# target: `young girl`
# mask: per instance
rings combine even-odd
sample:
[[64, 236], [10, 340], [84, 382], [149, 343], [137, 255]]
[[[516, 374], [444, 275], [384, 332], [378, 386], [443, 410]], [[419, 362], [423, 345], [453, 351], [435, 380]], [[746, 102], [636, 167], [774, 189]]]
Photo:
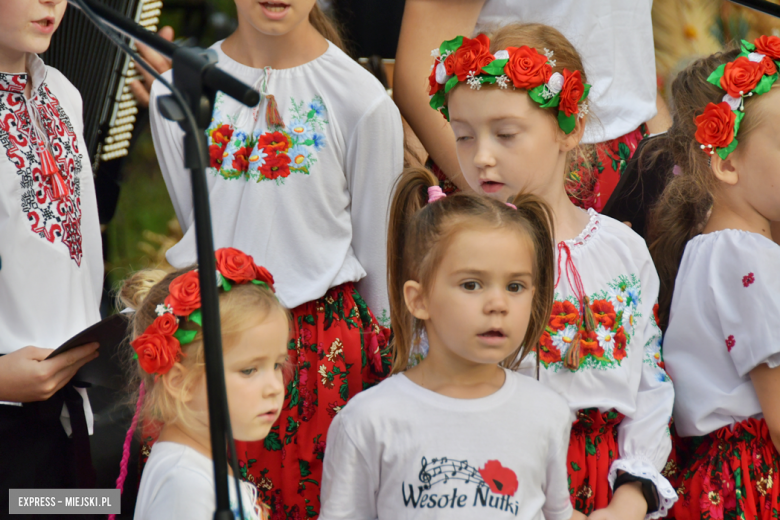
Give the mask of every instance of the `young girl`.
[[[190, 267], [168, 274], [162, 271], [140, 271], [126, 281], [121, 291], [122, 301], [135, 311], [132, 320], [135, 373], [142, 379], [137, 411], [133, 422], [153, 420], [164, 425], [147, 461], [140, 485], [135, 511], [135, 519], [212, 519], [216, 505], [205, 376], [204, 351], [200, 326], [200, 294], [197, 269]], [[226, 392], [234, 438], [246, 441], [258, 441], [266, 437], [280, 412], [284, 397], [282, 369], [286, 359], [289, 334], [289, 315], [273, 294], [273, 277], [263, 268], [255, 265], [252, 258], [235, 249], [227, 248], [216, 251], [218, 278], [223, 288], [220, 292], [220, 317], [222, 329]], [[240, 485], [244, 519], [264, 518], [254, 486], [242, 480]], [[231, 508], [238, 519], [238, 498], [235, 492], [237, 476], [233, 476], [229, 485]]]
[[[317, 515], [322, 460], [329, 423], [350, 397], [389, 374], [387, 311], [385, 252], [387, 206], [393, 183], [402, 169], [403, 152], [401, 120], [397, 109], [379, 82], [339, 48], [337, 35], [313, 0], [274, 2], [236, 1], [239, 27], [235, 33], [212, 47], [218, 54], [219, 66], [262, 92], [261, 106], [250, 109], [221, 94], [217, 98], [208, 137], [211, 166], [207, 171], [216, 247], [232, 246], [248, 252], [276, 274], [280, 301], [293, 313], [294, 338], [289, 347], [294, 371], [280, 419], [263, 443], [242, 444], [237, 448], [252, 480], [278, 515], [309, 517]], [[195, 243], [189, 174], [183, 167], [182, 134], [177, 125], [162, 118], [153, 99], [151, 113], [153, 137], [163, 173], [185, 236], [166, 256], [171, 264], [180, 268], [195, 262]], [[156, 84], [151, 97], [157, 98], [165, 90]]]
[[[388, 245], [389, 283], [396, 375], [356, 398], [338, 415], [331, 426], [325, 458], [322, 519], [479, 518], [570, 519], [573, 512], [568, 497], [565, 466], [570, 420], [566, 402], [534, 380], [502, 367], [516, 365], [537, 343], [552, 304], [553, 266], [549, 210], [533, 197], [517, 197], [515, 207], [474, 195], [444, 196], [435, 177], [427, 170], [417, 169], [404, 173], [393, 200]], [[416, 366], [404, 372], [413, 340], [424, 327], [429, 341], [429, 355]]]
[[[69, 338], [98, 321], [103, 275], [102, 251], [94, 186], [88, 153], [82, 135], [82, 101], [78, 91], [59, 71], [46, 66], [35, 54], [45, 52], [68, 4], [63, 0], [20, 0], [2, 3], [0, 10], [0, 490], [0, 512], [8, 513], [8, 489], [84, 487], [94, 486], [94, 474], [89, 456], [86, 418], [92, 419], [85, 391], [67, 384], [79, 368], [96, 357], [98, 344], [84, 345], [47, 361], [46, 357]], [[75, 421], [60, 420], [64, 401], [71, 403], [68, 412]], [[69, 453], [74, 446], [86, 447], [86, 452]]]
[[780, 56], [780, 38], [763, 36], [751, 43], [743, 41], [740, 49], [719, 53], [695, 62], [679, 74], [672, 87], [675, 111], [674, 122], [666, 140], [658, 145], [673, 153], [676, 173], [655, 210], [652, 253], [661, 274], [660, 322], [667, 327], [664, 342], [666, 365], [677, 390], [674, 411], [675, 432], [682, 438], [678, 444], [679, 467], [673, 468], [680, 499], [671, 512], [677, 520], [712, 518], [774, 519], [780, 506], [780, 368], [780, 347], [771, 325], [780, 311], [779, 246], [771, 240], [770, 221], [780, 221], [780, 203], [777, 135], [780, 130], [780, 89], [776, 82]]
[[[540, 24], [507, 25], [489, 38], [482, 34], [473, 39], [460, 37], [441, 44], [430, 80], [433, 95], [431, 105], [441, 110], [453, 126], [460, 165], [471, 188], [501, 201], [519, 192], [538, 195], [553, 209], [556, 251], [555, 300], [551, 317], [542, 334], [536, 362], [541, 364], [540, 380], [565, 398], [577, 418], [572, 430], [568, 455], [571, 498], [575, 508], [593, 518], [637, 519], [663, 516], [676, 499], [676, 492], [661, 474], [671, 448], [668, 426], [673, 402], [673, 387], [660, 365], [660, 332], [652, 315], [658, 292], [658, 278], [644, 241], [625, 225], [595, 212], [578, 209], [570, 200], [564, 188], [565, 173], [583, 133], [589, 88], [578, 52], [557, 30]], [[522, 369], [533, 370], [534, 360], [528, 359]]]

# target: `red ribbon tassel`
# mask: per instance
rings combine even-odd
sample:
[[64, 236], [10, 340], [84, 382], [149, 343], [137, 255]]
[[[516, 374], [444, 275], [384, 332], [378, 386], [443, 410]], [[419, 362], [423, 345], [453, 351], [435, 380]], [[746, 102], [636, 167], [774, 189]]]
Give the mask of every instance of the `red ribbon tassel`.
[[39, 147], [43, 176], [49, 180], [52, 192], [52, 198], [55, 200], [60, 200], [70, 195], [69, 190], [49, 149], [45, 146], [41, 144]]
[[[581, 334], [580, 329], [584, 323], [585, 332], [592, 332], [595, 328], [595, 323], [589, 303], [589, 299], [585, 293], [583, 284], [579, 273], [572, 258], [570, 249], [566, 242], [563, 241], [558, 244], [558, 275], [556, 279], [555, 286], [557, 288], [560, 281], [561, 273], [565, 268], [567, 281], [574, 292], [579, 304], [580, 318], [578, 325], [578, 331], [574, 340], [573, 340], [564, 356], [564, 366], [572, 370], [576, 370], [579, 366], [580, 362], [580, 346]], [[561, 268], [561, 260], [565, 251], [566, 257], [564, 268]]]
[[270, 94], [266, 96], [267, 100], [266, 115], [266, 121], [268, 129], [272, 129], [275, 127], [283, 127], [284, 123], [282, 118], [278, 110], [278, 106], [275, 100], [274, 96]]

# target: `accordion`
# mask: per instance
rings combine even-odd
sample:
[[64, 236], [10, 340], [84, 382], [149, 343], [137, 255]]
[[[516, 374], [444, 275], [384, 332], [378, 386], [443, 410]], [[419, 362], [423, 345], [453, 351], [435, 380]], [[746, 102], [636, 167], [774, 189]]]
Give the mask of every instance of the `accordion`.
[[[61, 71], [80, 92], [83, 100], [84, 137], [94, 169], [102, 162], [125, 157], [128, 153], [138, 110], [137, 103], [127, 83], [141, 77], [132, 61], [102, 34], [79, 9], [69, 8], [66, 12], [60, 27], [53, 37], [49, 50], [41, 56], [45, 63]], [[163, 2], [157, 0], [102, 0], [107, 6], [133, 19], [139, 24], [152, 31], [156, 31]]]

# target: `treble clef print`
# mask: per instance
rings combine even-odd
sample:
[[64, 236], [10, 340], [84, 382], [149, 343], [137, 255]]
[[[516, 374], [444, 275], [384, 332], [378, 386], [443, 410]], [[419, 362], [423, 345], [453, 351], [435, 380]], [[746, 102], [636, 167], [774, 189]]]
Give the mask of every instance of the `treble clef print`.
[[421, 469], [419, 473], [419, 479], [424, 485], [424, 489], [429, 489], [432, 478], [431, 474], [426, 471], [426, 468], [428, 464], [426, 457], [423, 457], [421, 461]]

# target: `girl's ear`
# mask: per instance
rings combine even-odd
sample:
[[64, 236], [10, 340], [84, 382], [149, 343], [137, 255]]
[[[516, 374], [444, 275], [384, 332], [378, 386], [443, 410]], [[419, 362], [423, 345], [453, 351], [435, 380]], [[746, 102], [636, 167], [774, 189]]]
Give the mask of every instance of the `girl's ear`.
[[420, 320], [426, 320], [430, 318], [427, 308], [423, 291], [420, 283], [412, 280], [410, 280], [404, 283], [403, 290], [404, 298], [407, 308], [412, 316]]
[[710, 167], [714, 175], [721, 181], [729, 185], [736, 185], [739, 179], [737, 168], [737, 164], [738, 160], [733, 153], [725, 160], [716, 154], [710, 155]]
[[161, 378], [165, 391], [173, 398], [186, 403], [192, 400], [192, 394], [184, 387], [184, 383], [187, 373], [187, 369], [180, 363], [176, 363], [167, 374], [163, 375]]
[[577, 117], [574, 130], [568, 134], [559, 129], [559, 133], [560, 151], [565, 153], [570, 151], [577, 147], [582, 139], [585, 127], [585, 118], [581, 118]]

